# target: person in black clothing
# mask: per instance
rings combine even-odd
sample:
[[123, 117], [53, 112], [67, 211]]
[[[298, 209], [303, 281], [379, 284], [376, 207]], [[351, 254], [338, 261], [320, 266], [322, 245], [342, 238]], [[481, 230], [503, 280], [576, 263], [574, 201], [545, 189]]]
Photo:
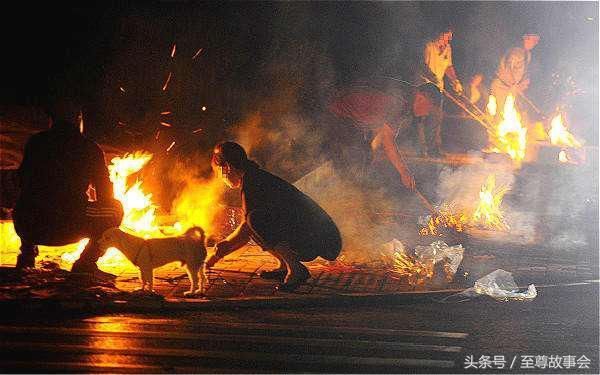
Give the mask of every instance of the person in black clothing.
[[[21, 240], [21, 251], [17, 259], [16, 268], [35, 267], [35, 258], [38, 254], [37, 245], [60, 246], [76, 242], [85, 237], [90, 238], [89, 242], [72, 268], [72, 272], [107, 276], [97, 269], [96, 262], [104, 251], [97, 245], [97, 239], [108, 228], [119, 226], [123, 215], [122, 205], [113, 197], [113, 190], [103, 152], [97, 144], [82, 135], [81, 114], [79, 107], [66, 100], [54, 105], [50, 112], [52, 123], [51, 129], [33, 135], [25, 145], [24, 156], [18, 172], [20, 183], [20, 194], [17, 200], [13, 215], [15, 229]], [[95, 202], [86, 195], [90, 184], [96, 190]]]
[[279, 260], [279, 267], [272, 271], [261, 272], [261, 278], [278, 279], [285, 282], [279, 288], [284, 291], [292, 291], [310, 277], [309, 271], [301, 262], [311, 261], [319, 256], [328, 260], [333, 260], [340, 254], [342, 242], [339, 230], [329, 215], [312, 199], [284, 180], [260, 168], [255, 162], [248, 159], [245, 151], [238, 143], [224, 142], [216, 146], [211, 160], [226, 185], [231, 188], [240, 188], [244, 215], [244, 220], [234, 232], [216, 245], [216, 252], [207, 262], [207, 267], [212, 267], [220, 259], [245, 245], [251, 239]]

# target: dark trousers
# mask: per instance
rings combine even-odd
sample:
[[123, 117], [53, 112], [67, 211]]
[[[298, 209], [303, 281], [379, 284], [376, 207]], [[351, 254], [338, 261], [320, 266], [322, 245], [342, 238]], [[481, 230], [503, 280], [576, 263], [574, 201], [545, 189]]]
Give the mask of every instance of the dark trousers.
[[324, 217], [317, 212], [308, 219], [293, 213], [286, 215], [273, 213], [265, 210], [256, 210], [246, 216], [246, 220], [252, 240], [265, 250], [276, 251], [278, 247], [284, 245], [287, 250], [295, 255], [299, 261], [311, 261], [319, 256], [328, 260], [333, 260], [339, 255], [341, 247], [341, 240], [339, 232], [336, 226], [328, 217]]
[[434, 85], [428, 84], [419, 89], [420, 93], [429, 101], [429, 110], [427, 114], [416, 118], [417, 132], [420, 154], [437, 153], [441, 153], [442, 140], [441, 133], [443, 118], [443, 99], [442, 95]]
[[97, 241], [104, 231], [110, 228], [119, 226], [123, 217], [123, 210], [119, 201], [112, 200], [106, 203], [90, 202], [82, 209], [69, 212], [62, 212], [54, 217], [44, 217], [28, 210], [16, 210], [14, 215], [16, 230], [21, 239], [21, 245], [19, 258], [23, 260], [28, 259], [33, 261], [39, 253], [38, 245], [53, 246], [63, 246], [77, 241], [88, 236], [90, 240], [77, 262], [78, 265], [92, 266], [107, 250], [99, 247]]

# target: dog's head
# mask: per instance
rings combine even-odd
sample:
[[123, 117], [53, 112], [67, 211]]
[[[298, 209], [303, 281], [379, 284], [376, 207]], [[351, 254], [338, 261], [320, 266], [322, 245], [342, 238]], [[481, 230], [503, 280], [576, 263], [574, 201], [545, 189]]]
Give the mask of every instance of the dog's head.
[[98, 241], [98, 243], [101, 248], [116, 247], [120, 244], [121, 238], [121, 231], [117, 228], [110, 228], [103, 233]]

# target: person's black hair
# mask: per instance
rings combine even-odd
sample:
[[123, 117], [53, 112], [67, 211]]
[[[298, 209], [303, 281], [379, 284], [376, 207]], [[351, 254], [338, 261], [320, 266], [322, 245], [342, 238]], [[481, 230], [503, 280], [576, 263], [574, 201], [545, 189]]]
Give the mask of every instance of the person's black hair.
[[217, 166], [223, 166], [227, 163], [237, 169], [246, 170], [251, 167], [259, 167], [254, 161], [248, 159], [246, 151], [244, 150], [242, 146], [234, 142], [226, 141], [218, 144], [214, 147], [211, 162]]

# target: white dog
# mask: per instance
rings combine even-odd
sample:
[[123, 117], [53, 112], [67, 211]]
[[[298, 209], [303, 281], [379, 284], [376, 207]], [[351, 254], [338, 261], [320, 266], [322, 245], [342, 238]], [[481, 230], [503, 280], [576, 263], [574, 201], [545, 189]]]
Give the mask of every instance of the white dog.
[[133, 264], [139, 268], [142, 284], [141, 290], [153, 291], [153, 270], [170, 262], [179, 261], [185, 266], [191, 285], [190, 290], [184, 293], [185, 297], [203, 293], [207, 283], [204, 264], [207, 254], [204, 231], [198, 227], [190, 228], [183, 236], [176, 237], [145, 239], [126, 233], [117, 228], [111, 228], [104, 232], [99, 241], [99, 245], [103, 248], [114, 247], [120, 250]]

